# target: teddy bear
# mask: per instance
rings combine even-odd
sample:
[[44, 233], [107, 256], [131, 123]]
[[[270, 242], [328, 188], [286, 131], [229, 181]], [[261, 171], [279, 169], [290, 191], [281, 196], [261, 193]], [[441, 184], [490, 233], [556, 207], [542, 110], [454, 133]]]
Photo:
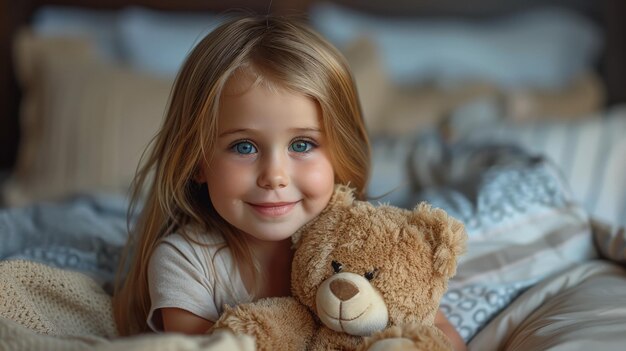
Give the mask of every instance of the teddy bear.
[[355, 200], [353, 189], [339, 185], [335, 189], [328, 205], [321, 213], [292, 236], [294, 248], [291, 282], [292, 296], [267, 298], [233, 307], [226, 306], [223, 314], [215, 324], [214, 329], [228, 328], [234, 332], [254, 336], [258, 350], [451, 350], [450, 342], [434, 324], [434, 319], [449, 279], [456, 273], [457, 258], [465, 249], [466, 234], [463, 224], [442, 211], [423, 202], [410, 210], [383, 204], [375, 206], [368, 202]]

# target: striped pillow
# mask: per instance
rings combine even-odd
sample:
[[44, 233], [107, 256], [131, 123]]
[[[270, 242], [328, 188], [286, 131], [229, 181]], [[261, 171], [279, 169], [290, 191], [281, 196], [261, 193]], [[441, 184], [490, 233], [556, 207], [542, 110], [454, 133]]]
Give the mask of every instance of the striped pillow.
[[581, 203], [594, 219], [615, 227], [626, 227], [626, 144], [626, 106], [617, 106], [607, 112], [576, 121], [553, 121], [538, 120], [521, 125], [504, 121], [474, 128], [461, 138], [467, 141], [498, 141], [516, 144], [535, 154], [544, 155], [551, 160], [562, 170], [565, 180], [570, 184], [575, 200]]

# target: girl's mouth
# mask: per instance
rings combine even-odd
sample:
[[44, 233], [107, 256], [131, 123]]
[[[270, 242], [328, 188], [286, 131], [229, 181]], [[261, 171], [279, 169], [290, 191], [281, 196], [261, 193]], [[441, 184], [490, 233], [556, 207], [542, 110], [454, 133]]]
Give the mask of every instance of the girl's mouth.
[[258, 203], [256, 204], [252, 203], [248, 203], [256, 212], [264, 216], [273, 217], [279, 217], [285, 215], [291, 211], [295, 206], [299, 202], [281, 202], [279, 203]]

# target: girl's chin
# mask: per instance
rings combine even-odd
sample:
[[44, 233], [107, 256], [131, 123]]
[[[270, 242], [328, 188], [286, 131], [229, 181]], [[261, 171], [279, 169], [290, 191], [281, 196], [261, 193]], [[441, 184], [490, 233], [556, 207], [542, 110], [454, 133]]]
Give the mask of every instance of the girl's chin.
[[250, 233], [246, 234], [250, 242], [266, 243], [279, 242], [289, 240], [295, 231], [278, 231], [274, 230], [270, 232], [265, 231]]

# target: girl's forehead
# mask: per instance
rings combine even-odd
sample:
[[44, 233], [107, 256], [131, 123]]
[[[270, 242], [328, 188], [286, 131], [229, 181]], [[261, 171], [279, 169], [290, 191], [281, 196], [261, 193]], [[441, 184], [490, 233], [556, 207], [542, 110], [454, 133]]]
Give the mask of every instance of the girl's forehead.
[[260, 69], [253, 66], [247, 66], [238, 69], [229, 77], [225, 84], [222, 94], [225, 97], [234, 97], [242, 95], [254, 88], [259, 86], [273, 92], [282, 91], [289, 91], [293, 93], [293, 91], [287, 87], [287, 83], [281, 82], [268, 74], [267, 72], [261, 72]]
[[284, 89], [269, 89], [263, 84], [255, 84], [249, 81], [234, 81], [230, 94], [223, 94], [218, 112], [218, 133], [223, 134], [230, 130], [263, 130], [268, 129], [276, 131], [285, 129], [316, 130], [321, 131], [321, 109], [315, 100], [303, 94]]
[[222, 95], [227, 97], [241, 95], [250, 90], [255, 84], [258, 78], [257, 76], [252, 74], [248, 72], [243, 72], [240, 70], [236, 70], [228, 79], [224, 87]]

